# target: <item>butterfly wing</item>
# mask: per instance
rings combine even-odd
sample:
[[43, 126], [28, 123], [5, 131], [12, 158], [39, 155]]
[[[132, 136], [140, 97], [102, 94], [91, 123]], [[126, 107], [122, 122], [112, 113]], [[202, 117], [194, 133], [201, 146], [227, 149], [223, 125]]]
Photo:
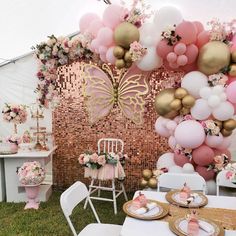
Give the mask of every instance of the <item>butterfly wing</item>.
[[132, 71], [128, 71], [125, 75], [120, 78], [118, 92], [118, 104], [122, 112], [127, 118], [132, 120], [134, 123], [138, 124], [142, 124], [143, 122], [143, 118], [145, 106], [145, 101], [144, 96], [148, 93], [149, 89], [148, 85], [146, 81], [146, 76], [142, 72], [132, 73]]
[[87, 110], [89, 115], [89, 119], [91, 123], [94, 123], [106, 116], [108, 115], [114, 104], [113, 91], [113, 85], [107, 74], [97, 66], [88, 64], [83, 65], [83, 72], [84, 88], [83, 88]]

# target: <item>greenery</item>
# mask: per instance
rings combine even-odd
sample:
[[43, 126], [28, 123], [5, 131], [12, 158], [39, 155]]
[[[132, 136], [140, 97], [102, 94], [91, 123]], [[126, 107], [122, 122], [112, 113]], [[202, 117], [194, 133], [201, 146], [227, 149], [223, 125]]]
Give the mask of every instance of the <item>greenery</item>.
[[[53, 192], [53, 194], [50, 198], [48, 202], [44, 202], [40, 203], [40, 210], [24, 210], [25, 203], [12, 203], [0, 202], [0, 236], [71, 236], [72, 234], [64, 216], [60, 207], [59, 199], [60, 199], [61, 192]], [[122, 210], [122, 206], [125, 201], [123, 196], [118, 197], [118, 214], [114, 216], [113, 210], [113, 206], [112, 202], [93, 201], [95, 208], [102, 223], [123, 224], [124, 218], [125, 220], [125, 215]], [[91, 208], [83, 209], [83, 201], [75, 208], [71, 217], [73, 223], [78, 233], [88, 224], [96, 222], [96, 220], [92, 212]], [[133, 194], [129, 194], [129, 199], [131, 199]], [[110, 197], [109, 193], [105, 193], [105, 195]]]

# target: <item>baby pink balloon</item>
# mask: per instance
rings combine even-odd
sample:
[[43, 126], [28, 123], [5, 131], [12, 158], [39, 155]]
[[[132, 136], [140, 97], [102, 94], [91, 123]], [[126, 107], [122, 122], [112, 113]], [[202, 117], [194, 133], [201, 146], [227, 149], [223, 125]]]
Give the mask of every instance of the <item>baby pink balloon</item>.
[[177, 123], [175, 121], [171, 120], [166, 123], [166, 128], [170, 130], [170, 131], [174, 131], [177, 126]]
[[186, 148], [196, 148], [198, 147], [204, 142], [205, 138], [205, 132], [201, 124], [198, 122], [194, 120], [187, 120], [182, 122], [176, 127], [174, 135], [176, 139], [176, 141], [181, 147]]
[[206, 145], [203, 145], [197, 148], [192, 152], [193, 160], [197, 165], [201, 166], [205, 166], [211, 164], [215, 155], [213, 149], [212, 149]]
[[80, 32], [83, 33], [87, 30], [90, 25], [90, 23], [91, 23], [96, 20], [100, 20], [100, 18], [97, 14], [93, 13], [88, 13], [84, 15], [80, 18], [79, 26], [80, 28]]
[[104, 62], [106, 63], [107, 62], [106, 58], [106, 54], [100, 54], [100, 59]]
[[178, 25], [177, 26], [175, 30], [176, 34], [180, 36], [181, 37], [180, 42], [182, 42], [186, 44], [190, 44], [196, 42], [197, 38], [197, 30], [193, 23], [189, 21], [184, 21]]
[[218, 136], [214, 135], [207, 135], [205, 142], [209, 147], [217, 148], [223, 141], [223, 137], [221, 133], [220, 132]]
[[113, 42], [113, 32], [110, 28], [106, 27], [104, 27], [100, 29], [98, 33], [97, 38], [96, 38], [100, 44], [101, 45], [107, 46], [111, 46]]
[[204, 27], [202, 23], [198, 21], [194, 21], [193, 23], [197, 30], [197, 34], [201, 33], [204, 29]]
[[98, 53], [99, 45], [99, 43], [97, 39], [93, 39], [95, 40], [92, 40], [90, 47], [91, 51]]
[[114, 29], [123, 21], [122, 17], [124, 14], [124, 8], [120, 6], [115, 4], [110, 4], [105, 10], [103, 14], [103, 21], [104, 25], [112, 29]]
[[99, 49], [99, 54], [106, 54], [106, 53], [108, 49], [108, 48], [104, 46], [100, 46]]
[[227, 149], [231, 144], [232, 140], [232, 136], [227, 136], [229, 137], [223, 137], [223, 140], [220, 145], [217, 146], [217, 149], [222, 149], [220, 150]]
[[235, 81], [231, 83], [230, 83], [226, 89], [226, 94], [229, 101], [233, 103], [236, 103], [236, 81]]
[[167, 57], [168, 53], [173, 52], [173, 46], [167, 45], [167, 42], [165, 40], [161, 40], [158, 44], [156, 49], [157, 51], [157, 53], [160, 57], [165, 58]]
[[92, 34], [93, 37], [96, 37], [97, 35], [99, 30], [103, 27], [104, 27], [104, 26], [101, 20], [96, 20], [92, 21], [89, 25], [88, 29], [85, 31], [87, 32], [91, 34]]
[[114, 50], [114, 46], [110, 47], [107, 51], [106, 56], [106, 60], [110, 63], [114, 65], [116, 61], [116, 57], [115, 59], [113, 52]]
[[215, 174], [214, 170], [208, 170], [207, 167], [197, 166], [195, 170], [200, 174], [198, 175], [201, 175], [206, 181], [210, 180], [214, 178]]
[[190, 159], [184, 155], [180, 154], [174, 154], [174, 160], [176, 164], [177, 165], [182, 167], [185, 165], [183, 164], [190, 163], [191, 163]]
[[191, 44], [187, 46], [186, 52], [185, 54], [188, 59], [188, 64], [190, 64], [194, 63], [197, 59], [198, 55], [198, 51], [199, 51], [196, 45], [195, 44]]
[[168, 140], [168, 144], [171, 149], [174, 150], [176, 145], [176, 141], [174, 136], [170, 136]]
[[166, 58], [168, 62], [172, 63], [176, 62], [177, 58], [177, 56], [174, 52], [170, 52], [170, 54], [169, 52]]
[[162, 118], [164, 117], [160, 117], [156, 120], [155, 125], [155, 131], [160, 135], [164, 137], [168, 137], [172, 134], [170, 132], [166, 127], [166, 126], [168, 119]]
[[186, 65], [188, 62], [188, 58], [184, 55], [180, 55], [179, 57], [178, 55], [177, 61], [177, 65], [182, 66]]
[[209, 42], [210, 38], [210, 32], [208, 31], [204, 31], [206, 30], [203, 31], [198, 35], [196, 44], [198, 48], [200, 48], [204, 45]]
[[183, 55], [186, 51], [187, 48], [185, 44], [183, 43], [177, 43], [174, 48], [174, 52], [178, 55]]

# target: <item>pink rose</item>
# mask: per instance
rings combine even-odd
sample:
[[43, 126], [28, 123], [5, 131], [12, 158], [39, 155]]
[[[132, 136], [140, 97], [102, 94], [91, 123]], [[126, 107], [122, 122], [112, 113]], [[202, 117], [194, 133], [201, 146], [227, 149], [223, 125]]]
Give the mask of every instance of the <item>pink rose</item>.
[[92, 161], [90, 162], [97, 163], [98, 161], [99, 156], [95, 153], [94, 152], [91, 156], [90, 160]]
[[78, 159], [79, 162], [82, 166], [84, 163], [83, 158], [84, 160], [84, 154], [81, 154]]
[[230, 171], [229, 170], [226, 174], [226, 179], [230, 179], [233, 175], [234, 174]]
[[98, 158], [98, 164], [104, 166], [106, 164], [106, 160], [105, 155], [100, 155]]

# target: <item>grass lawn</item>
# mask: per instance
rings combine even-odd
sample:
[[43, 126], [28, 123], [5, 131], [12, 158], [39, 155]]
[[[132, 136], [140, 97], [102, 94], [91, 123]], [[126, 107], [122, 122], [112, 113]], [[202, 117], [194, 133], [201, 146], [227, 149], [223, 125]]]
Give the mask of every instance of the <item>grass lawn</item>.
[[[60, 199], [61, 192], [53, 192], [53, 193], [48, 202], [42, 203], [40, 204], [40, 208], [38, 211], [34, 210], [24, 210], [25, 203], [12, 203], [0, 202], [0, 236], [68, 236], [72, 235], [68, 225], [60, 207], [59, 199]], [[98, 201], [93, 201], [95, 208], [102, 223], [107, 223], [122, 224], [125, 218], [125, 215], [122, 210], [122, 206], [125, 201], [122, 195], [118, 199], [118, 214], [114, 215], [113, 211], [113, 207], [112, 203], [108, 202]], [[75, 209], [71, 217], [76, 229], [78, 234], [87, 224], [95, 222], [96, 221], [90, 208], [88, 207], [85, 211], [83, 208], [83, 203], [80, 203]], [[128, 194], [128, 198], [131, 199], [134, 194]], [[105, 194], [107, 196], [109, 195]]]

